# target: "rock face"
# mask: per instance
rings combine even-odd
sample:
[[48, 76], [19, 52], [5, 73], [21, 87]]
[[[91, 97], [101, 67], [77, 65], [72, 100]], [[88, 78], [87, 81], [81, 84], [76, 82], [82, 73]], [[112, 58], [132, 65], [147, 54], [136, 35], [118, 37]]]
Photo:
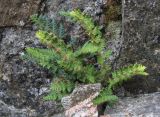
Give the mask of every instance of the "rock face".
[[8, 106], [8, 105], [1, 101], [0, 102], [0, 116], [3, 117], [36, 117], [37, 115], [37, 114], [34, 110], [20, 109], [16, 109], [16, 108], [12, 106]]
[[[24, 51], [26, 47], [43, 47], [35, 37], [34, 32], [32, 26], [28, 27], [26, 26], [29, 20], [29, 16], [35, 13], [44, 14], [51, 18], [55, 18], [59, 20], [64, 20], [63, 17], [59, 19], [58, 12], [61, 11], [73, 10], [74, 8], [78, 8], [92, 16], [97, 24], [101, 26], [103, 32], [106, 33], [106, 38], [109, 39], [109, 47], [114, 51], [113, 56], [111, 59], [113, 61], [114, 67], [120, 67], [127, 64], [136, 62], [141, 63], [147, 66], [151, 77], [158, 78], [160, 75], [160, 68], [159, 64], [160, 52], [160, 18], [159, 14], [160, 10], [160, 0], [122, 0], [123, 4], [123, 30], [121, 27], [121, 22], [112, 22], [108, 24], [108, 29], [106, 26], [106, 20], [105, 16], [106, 6], [107, 0], [0, 0], [0, 70], [0, 117], [1, 113], [6, 114], [6, 116], [10, 115], [10, 112], [17, 113], [17, 110], [23, 112], [18, 114], [18, 116], [26, 116], [25, 114], [28, 113], [28, 110], [33, 110], [38, 117], [44, 117], [51, 116], [63, 110], [57, 103], [50, 101], [44, 102], [42, 98], [48, 91], [49, 85], [52, 79], [52, 76], [50, 72], [36, 65], [31, 62], [24, 61], [19, 57]], [[84, 32], [84, 31], [79, 25], [65, 22], [65, 26], [70, 28], [66, 31], [70, 34], [82, 40], [82, 41], [88, 38]], [[143, 86], [147, 91], [151, 89], [153, 91], [151, 85], [156, 89], [159, 84], [158, 80], [152, 80], [146, 83], [142, 79]], [[137, 85], [130, 85], [128, 86], [138, 87], [139, 79], [137, 83], [133, 83]], [[45, 6], [45, 10], [40, 13], [43, 8], [42, 3]], [[121, 36], [121, 30], [123, 31], [124, 40]], [[15, 113], [13, 117], [17, 116]], [[10, 107], [15, 107], [11, 109]], [[19, 109], [23, 108], [21, 111]], [[148, 84], [150, 85], [148, 88]], [[23, 109], [28, 108], [25, 110]]]
[[[123, 27], [122, 31], [123, 39], [122, 50], [119, 58], [120, 58], [117, 62], [119, 67], [120, 66], [125, 65], [131, 63], [136, 63], [134, 62], [140, 63], [146, 66], [150, 75], [147, 79], [142, 81], [141, 84], [145, 91], [152, 91], [157, 89], [160, 85], [159, 79], [158, 79], [160, 75], [160, 13], [160, 1], [158, 0], [122, 0], [123, 4], [122, 27]], [[135, 86], [132, 85], [131, 84], [132, 88], [137, 87], [139, 83], [137, 85], [135, 82]]]
[[62, 98], [61, 102], [63, 106], [66, 110], [65, 115], [67, 117], [98, 117], [98, 113], [97, 106], [93, 105], [92, 100], [96, 97], [97, 97], [101, 89], [101, 84], [90, 84], [88, 85], [84, 85], [77, 87], [73, 90], [72, 94], [70, 94], [70, 95], [63, 98]]
[[103, 115], [114, 117], [159, 117], [160, 115], [160, 92], [155, 93], [151, 94], [140, 95], [137, 97], [136, 98], [130, 97], [122, 99], [120, 99], [118, 103], [112, 107], [107, 107], [105, 111], [105, 114]]
[[21, 26], [25, 25], [26, 22], [28, 22], [28, 19], [32, 14], [37, 13], [41, 0], [1, 0], [0, 3], [0, 15], [1, 13], [0, 22], [1, 20], [0, 24], [0, 28], [2, 26], [15, 26], [19, 25]]
[[74, 106], [78, 103], [81, 102], [86, 99], [98, 92], [99, 92], [101, 88], [101, 84], [92, 84], [88, 85], [84, 85], [77, 87], [73, 90], [72, 94], [61, 99], [63, 100], [61, 102], [63, 106], [65, 109], [68, 109]]
[[38, 113], [37, 116], [50, 116], [47, 114], [55, 113], [61, 111], [61, 107], [60, 109], [55, 102], [44, 102], [42, 98], [44, 93], [46, 93], [48, 89], [48, 86], [51, 81], [51, 75], [48, 71], [37, 66], [31, 62], [23, 61], [21, 57], [21, 53], [23, 53], [25, 48], [29, 46], [32, 47], [43, 47], [39, 44], [38, 40], [36, 40], [34, 35], [34, 31], [33, 31], [26, 29], [13, 29], [15, 28], [7, 29], [7, 28], [3, 31], [0, 46], [0, 61], [1, 65], [0, 67], [1, 71], [0, 92], [0, 100], [2, 100], [8, 105], [13, 106], [18, 109], [19, 108], [30, 108], [34, 110]]

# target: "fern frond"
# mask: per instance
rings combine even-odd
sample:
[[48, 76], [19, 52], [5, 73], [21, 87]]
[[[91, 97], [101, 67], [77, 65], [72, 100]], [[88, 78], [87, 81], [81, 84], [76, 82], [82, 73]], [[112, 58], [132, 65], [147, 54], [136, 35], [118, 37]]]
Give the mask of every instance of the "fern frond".
[[[94, 74], [95, 74], [95, 68], [93, 66], [90, 65], [86, 66], [84, 70], [85, 70], [85, 75], [86, 75], [86, 81], [84, 81], [89, 83], [95, 83], [96, 82], [96, 79]], [[86, 69], [86, 70], [85, 70]]]
[[61, 98], [65, 96], [73, 90], [75, 86], [74, 83], [68, 80], [62, 79], [60, 78], [55, 80], [54, 79], [53, 83], [52, 83], [50, 88], [51, 88], [50, 94], [44, 97], [45, 100], [61, 100]]
[[38, 16], [37, 14], [33, 15], [31, 17], [32, 22], [36, 24], [40, 30], [43, 30], [50, 31], [51, 27], [51, 25], [50, 20], [45, 16], [41, 16], [43, 15]]
[[64, 25], [60, 24], [59, 29], [59, 38], [64, 38], [65, 36], [65, 32]]
[[117, 101], [118, 99], [119, 98], [115, 95], [113, 95], [113, 93], [111, 89], [105, 88], [100, 92], [100, 93], [93, 101], [94, 104], [97, 105], [101, 104], [105, 102], [111, 103]]
[[27, 48], [26, 50], [27, 54], [26, 54], [22, 57], [30, 60], [32, 60], [42, 66], [48, 69], [52, 69], [53, 67], [54, 62], [57, 62], [55, 61], [60, 59], [58, 55], [52, 50], [50, 49], [46, 49], [32, 48]]
[[104, 95], [99, 95], [98, 97], [93, 100], [93, 102], [96, 106], [97, 105], [101, 104], [105, 102], [113, 103], [111, 102], [115, 102], [119, 99], [118, 98], [116, 95], [112, 95], [102, 94]]
[[32, 22], [33, 22], [37, 25], [39, 29], [45, 31], [49, 33], [50, 32], [54, 34], [57, 38], [62, 38], [60, 39], [64, 38], [65, 34], [64, 26], [60, 23], [59, 26], [56, 20], [54, 19], [52, 19], [52, 20], [48, 18], [45, 16], [40, 15], [39, 17], [36, 13], [36, 15], [32, 15], [31, 18]]
[[55, 19], [52, 19], [51, 24], [51, 33], [52, 31], [55, 35], [59, 35], [59, 31], [58, 24]]
[[123, 81], [127, 81], [127, 80], [131, 79], [132, 76], [139, 75], [145, 75], [145, 76], [149, 74], [145, 72], [146, 67], [140, 64], [133, 64], [135, 65], [131, 65], [127, 67], [114, 72], [112, 72], [112, 79], [109, 80], [109, 86], [107, 87], [112, 88], [113, 88], [117, 85], [123, 82]]
[[50, 47], [56, 49], [54, 50], [59, 52], [63, 53], [61, 52], [66, 53], [64, 52], [69, 51], [70, 53], [71, 49], [70, 50], [66, 44], [65, 44], [64, 40], [63, 40], [59, 38], [53, 33], [49, 33], [45, 31], [40, 30], [36, 32], [36, 37], [39, 38], [40, 41], [45, 44], [49, 46]]
[[91, 39], [91, 42], [95, 44], [99, 44], [99, 47], [100, 45], [103, 49], [104, 45], [104, 40], [102, 36], [102, 34], [99, 27], [97, 26], [95, 26], [94, 21], [90, 17], [83, 13], [78, 10], [73, 10], [75, 11], [67, 12], [61, 12], [61, 15], [71, 18], [72, 20], [77, 22], [81, 24], [81, 25], [85, 30]]
[[95, 54], [100, 51], [98, 50], [101, 49], [97, 46], [89, 42], [87, 42], [81, 47], [83, 48], [81, 48], [75, 52], [75, 55], [76, 57], [81, 55], [90, 54]]

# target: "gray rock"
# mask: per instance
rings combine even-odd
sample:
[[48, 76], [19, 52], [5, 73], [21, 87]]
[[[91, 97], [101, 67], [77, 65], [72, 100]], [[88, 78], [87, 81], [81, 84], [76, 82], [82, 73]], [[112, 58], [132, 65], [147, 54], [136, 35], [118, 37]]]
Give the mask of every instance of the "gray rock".
[[156, 91], [158, 87], [160, 87], [159, 77], [160, 75], [160, 51], [159, 53], [160, 47], [160, 41], [159, 43], [160, 37], [160, 1], [158, 0], [122, 0], [123, 4], [122, 27], [123, 27], [122, 31], [123, 39], [122, 50], [118, 61], [116, 61], [118, 67], [124, 66], [124, 65], [136, 63], [140, 63], [146, 66], [149, 73], [149, 78], [146, 79], [136, 83], [132, 83], [132, 89], [134, 89], [137, 87], [143, 87], [143, 90], [151, 92]]
[[36, 117], [37, 116], [37, 112], [36, 114], [35, 110], [25, 109], [17, 109], [13, 106], [10, 106], [6, 104], [2, 101], [0, 99], [0, 116], [3, 117]]
[[30, 16], [31, 15], [38, 12], [38, 7], [39, 9], [41, 0], [7, 0], [7, 1], [5, 0], [1, 0], [0, 3], [0, 15], [1, 13], [0, 22], [1, 20], [0, 24], [0, 27], [9, 26], [24, 26], [28, 21], [28, 19]]
[[[70, 11], [74, 9], [79, 9], [83, 12], [87, 13], [90, 16], [92, 16], [95, 22], [103, 27], [105, 23], [105, 21], [101, 19], [104, 19], [104, 17], [103, 17], [105, 13], [103, 11], [104, 9], [102, 8], [106, 6], [105, 5], [106, 1], [104, 0], [71, 0], [47, 0], [46, 3], [46, 10], [45, 15], [46, 15], [51, 18], [54, 18], [58, 20], [64, 21], [65, 27], [69, 35], [72, 35], [72, 37], [76, 37], [76, 38], [80, 43], [84, 43], [88, 38], [84, 32], [84, 30], [79, 26], [81, 25], [69, 22], [66, 22], [67, 17], [66, 19], [65, 17], [65, 21], [64, 18], [59, 16], [59, 12], [62, 11]], [[100, 21], [102, 22], [99, 22]]]
[[112, 117], [127, 117], [125, 116], [130, 117], [159, 117], [160, 115], [160, 92], [156, 92], [158, 93], [148, 94], [140, 95], [134, 98], [135, 97], [127, 97], [123, 99], [119, 99], [118, 103], [112, 107], [108, 107], [108, 105], [106, 108], [104, 116], [105, 115], [110, 115]]
[[121, 33], [122, 29], [122, 25], [121, 21], [111, 21], [113, 22], [109, 22], [108, 27], [107, 25], [106, 32], [107, 32], [105, 36], [107, 40], [107, 49], [111, 49], [112, 53], [112, 54], [109, 59], [110, 59], [110, 62], [115, 66], [116, 66], [115, 62], [118, 57], [119, 57], [121, 51], [122, 45], [123, 47], [122, 43], [122, 39], [121, 35], [122, 37]]
[[74, 106], [78, 104], [78, 103], [83, 101], [93, 95], [97, 92], [98, 93], [101, 89], [101, 84], [97, 83], [99, 84], [94, 84], [84, 85], [76, 87], [70, 95], [63, 98], [62, 98], [61, 102], [63, 106], [65, 109], [69, 109]]
[[1, 75], [2, 79], [0, 79], [0, 100], [3, 100], [6, 104], [14, 106], [16, 108], [29, 108], [33, 109], [37, 112], [38, 116], [49, 116], [54, 114], [63, 110], [60, 105], [53, 101], [45, 101], [42, 99], [44, 95], [48, 92], [48, 88], [52, 78], [51, 73], [30, 61], [26, 61], [22, 60], [21, 55], [26, 47], [43, 47], [36, 39], [33, 31], [25, 29], [6, 28], [3, 32], [1, 41], [0, 46], [0, 67]]

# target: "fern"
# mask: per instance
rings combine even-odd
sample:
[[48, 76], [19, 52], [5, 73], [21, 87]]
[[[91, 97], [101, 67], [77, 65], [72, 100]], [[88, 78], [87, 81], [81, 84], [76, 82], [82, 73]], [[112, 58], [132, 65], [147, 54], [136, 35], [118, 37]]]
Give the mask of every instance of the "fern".
[[74, 83], [68, 80], [65, 80], [60, 78], [55, 80], [54, 80], [50, 87], [51, 93], [44, 97], [45, 100], [61, 100], [61, 98], [68, 94], [73, 90], [75, 86]]
[[108, 88], [110, 88], [110, 89], [115, 87], [117, 85], [123, 82], [123, 81], [127, 81], [133, 77], [131, 76], [140, 75], [147, 75], [149, 74], [145, 72], [146, 67], [139, 64], [133, 64], [135, 65], [131, 65], [125, 68], [123, 68], [117, 71], [113, 72], [112, 73], [112, 78], [113, 79], [109, 80], [109, 84]]
[[75, 11], [67, 12], [61, 12], [61, 15], [66, 16], [70, 18], [74, 21], [80, 23], [83, 28], [84, 28], [91, 39], [91, 43], [97, 44], [98, 45], [104, 47], [104, 39], [102, 37], [102, 33], [100, 32], [100, 28], [97, 26], [95, 26], [93, 21], [92, 18], [91, 18], [85, 14], [81, 12], [78, 10], [73, 10]]
[[105, 102], [109, 102], [116, 101], [118, 98], [114, 95], [113, 94], [112, 90], [118, 85], [119, 85], [125, 81], [127, 81], [133, 78], [132, 77], [132, 76], [139, 75], [147, 75], [149, 74], [145, 72], [146, 67], [139, 64], [133, 64], [135, 65], [131, 65], [125, 68], [123, 68], [117, 71], [112, 72], [112, 80], [111, 78], [108, 82], [108, 84], [107, 88], [106, 88], [103, 90], [101, 92], [99, 96], [93, 100], [94, 104], [99, 104]]
[[146, 68], [142, 65], [138, 64], [131, 65], [116, 71], [112, 71], [110, 64], [106, 64], [108, 59], [111, 55], [112, 52], [109, 50], [105, 50], [105, 41], [99, 27], [95, 25], [93, 20], [87, 15], [83, 13], [78, 10], [76, 10], [69, 12], [61, 12], [62, 15], [67, 17], [78, 23], [83, 27], [90, 38], [86, 43], [79, 48], [75, 49], [75, 45], [76, 41], [71, 34], [70, 42], [66, 43], [65, 41], [66, 33], [64, 27], [61, 22], [59, 25], [54, 19], [50, 20], [44, 16], [39, 16], [35, 15], [31, 17], [32, 21], [37, 25], [39, 29], [36, 33], [36, 35], [43, 44], [47, 45], [47, 49], [33, 48], [27, 48], [26, 53], [23, 58], [33, 61], [38, 64], [52, 71], [56, 79], [54, 79], [50, 87], [50, 93], [43, 99], [48, 100], [59, 100], [63, 97], [71, 93], [75, 86], [76, 82], [85, 84], [94, 83], [98, 83], [96, 82], [102, 83], [103, 87], [98, 97], [93, 100], [94, 104], [98, 104], [106, 102], [111, 102], [116, 101], [118, 97], [113, 93], [114, 89], [123, 82], [131, 79], [132, 76], [137, 75], [149, 75], [145, 71]]
[[51, 32], [55, 34], [53, 35], [55, 35], [59, 38], [63, 38], [65, 35], [64, 27], [63, 24], [58, 24], [56, 20], [54, 19], [51, 20], [46, 17], [47, 16], [41, 16], [43, 15], [38, 16], [37, 14], [33, 15], [31, 17], [32, 22], [33, 22], [37, 25], [39, 29], [47, 32]]
[[81, 55], [88, 54], [91, 53], [89, 54], [94, 54], [98, 52], [99, 51], [99, 47], [94, 45], [91, 43], [88, 42], [84, 44], [82, 48], [75, 52], [75, 56], [80, 56]]
[[33, 60], [33, 62], [35, 62], [39, 64], [44, 67], [48, 68], [49, 69], [53, 68], [53, 65], [54, 61], [58, 60], [59, 58], [59, 57], [54, 51], [50, 49], [46, 49], [32, 48], [27, 48], [26, 50], [27, 54], [24, 55], [23, 58], [31, 60]]
[[94, 104], [97, 105], [101, 104], [105, 102], [113, 103], [117, 101], [118, 99], [118, 98], [115, 94], [114, 96], [112, 91], [113, 90], [111, 90], [107, 88], [105, 89], [103, 89], [100, 93], [93, 101]]

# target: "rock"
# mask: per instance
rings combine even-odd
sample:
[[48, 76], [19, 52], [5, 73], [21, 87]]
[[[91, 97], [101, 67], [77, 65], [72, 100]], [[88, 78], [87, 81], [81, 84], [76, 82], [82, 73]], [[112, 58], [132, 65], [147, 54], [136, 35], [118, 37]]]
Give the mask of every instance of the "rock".
[[160, 1], [158, 0], [122, 0], [123, 4], [123, 12], [122, 25], [123, 29], [122, 30], [123, 40], [121, 53], [119, 58], [120, 59], [116, 61], [118, 67], [124, 66], [124, 65], [136, 63], [140, 63], [146, 66], [149, 73], [149, 78], [140, 81], [138, 80], [136, 84], [135, 81], [134, 81], [128, 85], [132, 87], [130, 88], [127, 87], [126, 89], [130, 89], [134, 90], [138, 88], [137, 87], [146, 92], [150, 92], [157, 91], [157, 88], [160, 87], [158, 78], [160, 75], [160, 52], [159, 54], [160, 46], [159, 40], [160, 34], [160, 13], [159, 15], [160, 9]]
[[107, 49], [111, 49], [112, 53], [112, 54], [109, 59], [110, 59], [110, 62], [115, 66], [116, 66], [115, 61], [119, 56], [121, 54], [120, 51], [121, 53], [122, 43], [122, 34], [121, 36], [122, 25], [121, 21], [111, 21], [113, 22], [109, 22], [107, 28], [106, 27], [106, 32], [107, 32], [105, 36], [107, 41]]
[[95, 15], [102, 13], [102, 11], [103, 11], [101, 7], [105, 5], [106, 1], [104, 0], [84, 0], [86, 1], [80, 0], [64, 0], [66, 1], [62, 0], [47, 0], [46, 5], [47, 11], [50, 11], [46, 13], [49, 15], [47, 16], [54, 17], [60, 12], [58, 11], [70, 11], [74, 9], [79, 9], [87, 13], [92, 16], [97, 16]]
[[1, 75], [2, 79], [0, 79], [0, 100], [4, 101], [7, 105], [11, 105], [18, 109], [19, 108], [29, 108], [33, 109], [37, 112], [38, 116], [49, 116], [54, 114], [63, 110], [60, 106], [61, 105], [53, 101], [45, 101], [42, 99], [44, 95], [48, 92], [48, 88], [52, 78], [51, 73], [45, 69], [44, 69], [30, 61], [26, 61], [22, 60], [21, 55], [26, 47], [43, 47], [35, 37], [34, 31], [26, 29], [21, 29], [7, 28], [3, 31], [0, 46], [0, 67]]
[[2, 101], [0, 99], [0, 116], [3, 117], [37, 117], [37, 112], [36, 114], [35, 110], [25, 109], [17, 109], [13, 106], [9, 106]]
[[1, 13], [0, 22], [1, 20], [0, 25], [0, 27], [11, 26], [23, 26], [28, 22], [28, 18], [33, 14], [37, 13], [38, 11], [39, 6], [40, 8], [40, 4], [41, 0], [3, 0], [1, 1], [0, 2], [0, 15]]
[[159, 117], [160, 115], [160, 92], [158, 92], [156, 93], [140, 95], [134, 98], [135, 97], [128, 97], [121, 99], [120, 98], [117, 104], [112, 107], [107, 106], [105, 112], [105, 114], [104, 115], [112, 117]]
[[[51, 18], [55, 18], [55, 19], [63, 21], [65, 25], [66, 30], [70, 36], [69, 37], [71, 36], [77, 39], [79, 43], [84, 43], [88, 38], [84, 32], [84, 31], [80, 25], [75, 23], [67, 22], [66, 21], [67, 18], [66, 17], [64, 21], [64, 17], [60, 17], [59, 14], [60, 11], [70, 11], [74, 9], [79, 9], [83, 12], [84, 12], [90, 16], [92, 16], [95, 22], [103, 27], [105, 23], [105, 21], [106, 20], [101, 20], [104, 19], [103, 7], [105, 6], [106, 0], [73, 0], [47, 0], [46, 5], [46, 10], [45, 15], [46, 15]], [[102, 21], [100, 22], [99, 22], [100, 20]]]
[[56, 114], [51, 117], [65, 117], [65, 114], [63, 113], [58, 113], [60, 114]]
[[97, 96], [98, 96], [99, 93], [101, 88], [101, 84], [92, 84], [88, 85], [83, 85], [78, 87], [73, 90], [72, 94], [63, 98], [62, 98], [61, 102], [64, 108], [66, 109], [65, 116], [70, 117], [98, 117], [98, 113], [97, 106], [93, 105], [92, 100]]

